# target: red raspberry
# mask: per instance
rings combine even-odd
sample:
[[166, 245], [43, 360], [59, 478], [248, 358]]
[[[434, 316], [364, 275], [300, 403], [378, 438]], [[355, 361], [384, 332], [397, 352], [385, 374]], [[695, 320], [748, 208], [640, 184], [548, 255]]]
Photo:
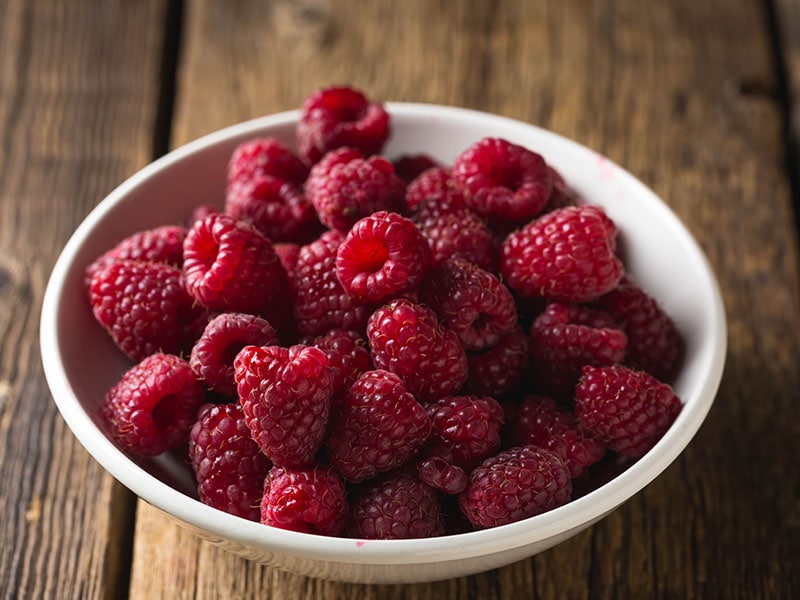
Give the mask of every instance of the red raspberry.
[[[444, 207], [461, 208], [465, 206], [463, 193], [454, 186], [451, 169], [443, 167], [434, 167], [423, 172], [409, 183], [406, 192], [406, 199], [409, 210], [415, 211], [422, 207], [428, 200], [434, 199], [436, 204]], [[428, 209], [430, 209], [433, 202], [429, 202]]]
[[311, 163], [315, 163], [330, 150], [345, 146], [356, 148], [366, 155], [376, 154], [380, 152], [390, 133], [390, 117], [381, 104], [372, 102], [360, 91], [346, 87], [334, 87], [320, 90], [306, 98], [303, 103], [301, 117], [297, 126], [297, 139], [300, 153]]
[[286, 274], [269, 240], [256, 229], [244, 222], [235, 220], [228, 215], [218, 214], [206, 218], [195, 223], [188, 233], [184, 245], [184, 262], [183, 269], [189, 294], [202, 305], [214, 310], [233, 311], [264, 315], [275, 326], [279, 329], [288, 322], [286, 296], [288, 289], [288, 282]]
[[680, 413], [682, 404], [669, 385], [665, 384], [643, 371], [635, 371], [619, 365], [604, 367], [585, 366], [576, 389], [575, 411], [580, 425], [592, 435], [607, 444], [608, 448], [621, 455], [633, 458], [641, 457], [660, 439]]
[[293, 468], [304, 467], [311, 463], [322, 442], [328, 420], [332, 385], [328, 356], [318, 348], [297, 345], [287, 348], [274, 346], [264, 347], [246, 346], [234, 359], [235, 376], [240, 400], [251, 434], [264, 453], [275, 465]]
[[553, 190], [550, 198], [542, 212], [549, 212], [553, 210], [570, 206], [578, 206], [582, 204], [580, 197], [567, 184], [559, 172], [551, 167], [547, 167], [553, 182]]
[[417, 177], [426, 170], [440, 166], [436, 160], [425, 154], [404, 154], [393, 161], [395, 171], [400, 178], [407, 184]]
[[291, 283], [294, 278], [294, 273], [301, 247], [299, 244], [287, 242], [278, 242], [273, 245], [273, 249], [278, 257]]
[[431, 307], [437, 314], [444, 326], [456, 333], [464, 350], [480, 351], [495, 346], [503, 336], [513, 330], [517, 323], [516, 305], [510, 291], [492, 274], [466, 260], [454, 258], [445, 261], [433, 269], [419, 291], [421, 301]]
[[391, 471], [416, 455], [430, 433], [431, 424], [425, 410], [403, 384], [399, 377], [386, 371], [374, 370], [363, 374], [352, 384], [344, 402], [334, 416], [327, 440], [329, 462], [349, 481], [355, 483], [371, 478], [378, 473]]
[[228, 181], [229, 185], [259, 178], [265, 176], [274, 177], [298, 185], [304, 182], [308, 174], [308, 167], [301, 159], [276, 138], [267, 137], [248, 140], [237, 147], [232, 154], [228, 166]]
[[622, 362], [626, 353], [627, 337], [607, 313], [582, 306], [551, 302], [544, 313], [537, 317], [531, 329], [531, 363], [536, 384], [543, 389], [561, 400], [570, 401], [582, 367], [588, 364], [599, 366]]
[[606, 311], [618, 322], [628, 338], [627, 352], [625, 363], [634, 369], [644, 370], [662, 381], [669, 381], [676, 375], [683, 353], [684, 342], [673, 321], [652, 296], [627, 278], [623, 279], [617, 287], [597, 300], [596, 306]]
[[412, 472], [400, 471], [385, 476], [358, 489], [351, 506], [350, 522], [346, 533], [351, 537], [370, 539], [404, 539], [434, 537], [444, 535], [444, 526], [438, 494], [434, 489], [423, 483]]
[[260, 231], [273, 242], [284, 241], [303, 241], [313, 239], [321, 227], [316, 217], [316, 210], [295, 184], [270, 176], [264, 175], [228, 186], [225, 204], [225, 212], [237, 220], [247, 221]]
[[569, 502], [572, 490], [570, 473], [563, 461], [556, 453], [543, 448], [527, 446], [511, 448], [487, 459], [470, 474], [468, 488], [459, 495], [459, 504], [463, 513], [475, 527], [482, 528], [494, 527], [518, 521], [550, 510]]
[[418, 468], [418, 474], [420, 481], [430, 486], [447, 494], [459, 494], [466, 488], [468, 480], [468, 476], [462, 467], [454, 465], [442, 456], [436, 455], [422, 459], [419, 463]]
[[188, 217], [186, 221], [187, 226], [190, 227], [197, 221], [213, 215], [219, 214], [221, 211], [217, 207], [209, 205], [200, 205], [195, 207]]
[[523, 147], [498, 138], [485, 138], [467, 149], [455, 159], [453, 167], [453, 179], [455, 186], [463, 192], [468, 207], [492, 221], [507, 222], [522, 224], [528, 221], [540, 212], [550, 197], [552, 190], [552, 182], [548, 168], [542, 156]]
[[425, 239], [412, 221], [395, 213], [380, 211], [362, 219], [355, 223], [338, 248], [336, 263], [337, 276], [346, 292], [358, 302], [377, 304], [417, 287], [430, 267], [431, 260], [429, 247]]
[[313, 339], [307, 344], [318, 347], [328, 355], [333, 381], [333, 394], [331, 400], [333, 404], [340, 404], [344, 401], [351, 385], [361, 374], [374, 369], [366, 342], [359, 332], [335, 329]]
[[189, 455], [198, 484], [199, 498], [203, 503], [237, 516], [254, 521], [260, 521], [259, 505], [263, 494], [264, 480], [271, 465], [250, 435], [241, 407], [237, 404], [206, 404], [200, 409], [198, 420], [191, 430], [189, 444]]
[[450, 258], [463, 258], [490, 272], [497, 272], [498, 252], [491, 229], [476, 215], [467, 209], [460, 209], [421, 219], [422, 212], [417, 213], [416, 221], [431, 250], [433, 264], [438, 265]]
[[512, 391], [521, 383], [529, 367], [530, 338], [518, 327], [501, 338], [495, 347], [480, 353], [468, 353], [467, 358], [469, 375], [467, 384], [467, 388], [471, 393], [499, 398]]
[[307, 468], [297, 469], [276, 466], [270, 470], [264, 482], [264, 491], [261, 506], [261, 522], [271, 526], [296, 531], [331, 536], [337, 536], [341, 534], [346, 524], [349, 513], [345, 485], [332, 469], [316, 465]]
[[143, 456], [154, 456], [178, 447], [189, 439], [190, 430], [196, 421], [198, 409], [204, 404], [203, 391], [187, 361], [173, 355], [156, 353], [147, 357], [126, 372], [119, 381], [106, 395], [100, 408], [100, 413], [112, 438], [126, 452]]
[[123, 240], [113, 248], [94, 261], [86, 270], [86, 284], [88, 288], [93, 274], [101, 267], [114, 260], [138, 260], [165, 264], [180, 268], [183, 260], [183, 243], [186, 233], [186, 229], [180, 226], [168, 225], [134, 233]]
[[233, 364], [234, 358], [243, 347], [248, 345], [261, 346], [279, 345], [275, 331], [268, 321], [256, 316], [242, 313], [222, 313], [211, 320], [207, 325], [191, 351], [190, 364], [197, 376], [207, 388], [226, 396], [235, 396], [237, 392]]
[[452, 464], [459, 466], [468, 471], [495, 452], [500, 444], [500, 430], [503, 424], [504, 412], [499, 403], [491, 397], [480, 397], [471, 395], [445, 397], [427, 406], [427, 412], [432, 424], [432, 436], [436, 444], [445, 446], [452, 455]]
[[520, 404], [513, 426], [514, 443], [522, 446], [531, 445], [549, 449], [558, 453], [565, 462], [573, 479], [584, 473], [587, 468], [601, 459], [605, 453], [605, 445], [585, 434], [578, 424], [574, 414], [563, 409], [551, 398], [544, 396], [527, 395]]
[[590, 301], [608, 292], [616, 286], [624, 274], [624, 267], [614, 254], [616, 228], [600, 208], [593, 206], [560, 208], [544, 215], [507, 237], [501, 249], [501, 273], [510, 287], [523, 295], [542, 296], [551, 299], [578, 303]]
[[343, 329], [363, 332], [371, 310], [363, 305], [358, 304], [346, 293], [337, 276], [335, 266], [337, 251], [343, 239], [343, 234], [331, 231], [322, 234], [318, 240], [301, 248], [295, 268], [293, 283], [295, 294], [294, 314], [300, 335], [321, 335], [332, 329]]
[[312, 168], [306, 187], [306, 195], [315, 207], [319, 220], [331, 229], [347, 232], [358, 220], [375, 212], [384, 210], [401, 213], [405, 212], [405, 183], [395, 174], [393, 165], [383, 157], [375, 156], [365, 159], [348, 147], [331, 152]]
[[431, 309], [404, 299], [397, 299], [375, 311], [370, 317], [367, 326], [367, 335], [375, 366], [397, 374], [413, 394], [424, 404], [458, 392], [467, 378], [466, 356], [455, 333], [443, 327]]
[[129, 260], [115, 260], [98, 267], [90, 279], [89, 288], [90, 301], [93, 313], [98, 322], [106, 329], [117, 346], [133, 361], [139, 361], [155, 352], [178, 353], [183, 349], [185, 329], [198, 317], [198, 311], [192, 307], [192, 300], [185, 290], [180, 269], [164, 264]]

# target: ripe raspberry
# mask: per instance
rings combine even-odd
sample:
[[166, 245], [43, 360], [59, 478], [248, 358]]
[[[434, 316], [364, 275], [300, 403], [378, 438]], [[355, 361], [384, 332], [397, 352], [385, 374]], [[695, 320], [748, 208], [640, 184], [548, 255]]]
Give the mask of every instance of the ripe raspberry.
[[207, 325], [191, 351], [190, 364], [194, 372], [207, 388], [226, 396], [236, 396], [236, 383], [234, 377], [233, 361], [238, 352], [246, 345], [263, 346], [279, 345], [275, 331], [268, 321], [256, 316], [242, 313], [222, 313], [211, 320]]
[[463, 192], [468, 207], [493, 222], [525, 223], [538, 214], [549, 200], [552, 190], [552, 182], [548, 168], [542, 156], [523, 147], [498, 138], [485, 138], [467, 149], [455, 159], [453, 167], [453, 180], [456, 187]]
[[516, 305], [510, 291], [492, 274], [466, 260], [454, 258], [445, 261], [433, 269], [419, 290], [421, 302], [426, 304], [434, 310], [444, 326], [457, 334], [459, 341], [465, 350], [479, 351], [495, 346], [503, 336], [513, 330], [517, 323]]
[[440, 166], [436, 160], [425, 154], [404, 154], [393, 161], [395, 171], [400, 178], [408, 184], [426, 170]]
[[346, 293], [337, 276], [335, 266], [337, 251], [344, 235], [331, 231], [321, 235], [319, 239], [301, 248], [295, 268], [293, 283], [295, 294], [294, 314], [300, 335], [321, 335], [332, 329], [343, 329], [364, 332], [371, 309], [363, 305], [358, 304]]
[[468, 481], [468, 477], [464, 469], [458, 466], [454, 465], [442, 456], [434, 455], [421, 460], [418, 465], [418, 474], [420, 481], [434, 488], [447, 494], [459, 494], [465, 489]]
[[[460, 209], [415, 221], [431, 248], [433, 265], [438, 265], [450, 258], [462, 258], [489, 272], [496, 272], [498, 261], [498, 247], [494, 240], [491, 229], [476, 215], [467, 209]], [[417, 215], [420, 219], [423, 214], [421, 210]]]
[[112, 249], [102, 255], [86, 268], [85, 278], [87, 289], [94, 273], [101, 267], [113, 260], [139, 260], [147, 262], [161, 263], [180, 268], [183, 260], [183, 243], [186, 233], [186, 229], [180, 226], [167, 225], [135, 233], [124, 239]]
[[511, 448], [487, 459], [470, 474], [468, 488], [458, 496], [461, 510], [474, 526], [480, 528], [494, 527], [518, 521], [545, 512], [562, 505], [570, 500], [572, 485], [569, 471], [558, 454], [543, 448], [527, 446]]
[[299, 244], [288, 242], [278, 242], [273, 245], [273, 249], [278, 257], [288, 277], [290, 284], [291, 284], [294, 278], [294, 273], [301, 247]]
[[510, 287], [523, 295], [543, 297], [566, 302], [588, 302], [614, 289], [624, 273], [624, 267], [614, 254], [616, 229], [602, 210], [594, 206], [576, 206], [555, 210], [544, 215], [508, 236], [501, 249], [500, 260], [500, 271]]
[[548, 168], [553, 184], [553, 190], [550, 198], [543, 210], [542, 213], [569, 206], [578, 206], [583, 203], [575, 191], [570, 188], [560, 173], [555, 169], [549, 166]]
[[551, 302], [531, 327], [531, 364], [536, 385], [561, 400], [571, 401], [575, 385], [581, 373], [581, 368], [588, 364], [599, 366], [622, 362], [626, 353], [627, 337], [607, 313], [582, 306]]
[[500, 339], [496, 346], [484, 352], [467, 354], [468, 374], [467, 389], [474, 394], [500, 398], [512, 391], [521, 383], [529, 367], [530, 338], [518, 327]]
[[221, 211], [217, 207], [209, 205], [199, 205], [194, 208], [186, 220], [186, 224], [189, 228], [197, 221], [213, 215], [219, 214]]
[[432, 424], [432, 438], [435, 444], [445, 446], [452, 455], [451, 463], [468, 471], [495, 452], [500, 444], [500, 430], [503, 424], [504, 412], [499, 403], [491, 397], [481, 397], [470, 395], [445, 397], [427, 406], [427, 412]]
[[390, 117], [381, 104], [372, 102], [360, 91], [345, 87], [334, 87], [317, 91], [303, 101], [302, 114], [297, 126], [297, 139], [300, 153], [311, 163], [316, 163], [326, 152], [340, 147], [347, 146], [359, 149], [364, 155], [376, 154], [380, 152], [390, 133]]
[[355, 483], [371, 478], [378, 473], [391, 471], [415, 456], [430, 433], [431, 424], [425, 410], [403, 384], [399, 377], [386, 371], [374, 370], [363, 374], [352, 384], [345, 400], [333, 417], [327, 443], [329, 462], [349, 481]]
[[351, 537], [370, 539], [404, 539], [434, 537], [444, 535], [444, 527], [438, 495], [434, 489], [423, 483], [412, 472], [400, 471], [385, 476], [358, 489], [351, 505], [351, 513], [347, 533]]
[[264, 482], [264, 491], [261, 506], [261, 522], [271, 526], [296, 531], [331, 536], [337, 536], [341, 534], [346, 524], [349, 513], [345, 486], [334, 470], [318, 465], [297, 469], [276, 466], [270, 470]]
[[598, 299], [595, 305], [608, 313], [618, 322], [628, 338], [627, 352], [625, 363], [633, 369], [644, 370], [662, 381], [669, 381], [676, 375], [683, 353], [684, 342], [673, 321], [652, 296], [627, 278], [624, 278], [616, 288]]
[[100, 413], [112, 438], [124, 451], [140, 456], [155, 456], [179, 446], [188, 440], [190, 431], [197, 418], [197, 412], [204, 402], [203, 391], [188, 363], [175, 355], [156, 353], [147, 357], [126, 372], [119, 381], [106, 395], [100, 408]]
[[312, 168], [306, 186], [306, 195], [315, 207], [319, 220], [329, 228], [345, 232], [358, 220], [378, 211], [405, 212], [405, 183], [395, 174], [393, 165], [386, 158], [375, 156], [365, 159], [349, 148], [343, 148], [330, 153]]
[[406, 199], [409, 210], [415, 211], [430, 199], [435, 199], [435, 204], [453, 207], [453, 209], [461, 208], [465, 206], [463, 193], [455, 187], [452, 176], [451, 169], [443, 167], [434, 167], [423, 172], [409, 183], [406, 192]]
[[366, 341], [358, 332], [334, 329], [323, 335], [313, 339], [307, 344], [318, 347], [328, 355], [333, 381], [333, 394], [331, 400], [332, 404], [339, 405], [344, 401], [351, 385], [362, 374], [374, 368], [370, 356]]
[[226, 193], [225, 212], [235, 219], [245, 221], [251, 224], [273, 242], [286, 241], [304, 241], [313, 239], [322, 227], [316, 217], [316, 210], [295, 184], [267, 175], [263, 175], [230, 185]]
[[198, 303], [211, 309], [264, 315], [275, 326], [279, 329], [288, 322], [286, 296], [288, 289], [287, 276], [269, 240], [257, 230], [248, 224], [223, 214], [217, 214], [196, 222], [187, 234], [184, 244], [184, 272], [187, 290]]
[[527, 395], [521, 402], [512, 428], [514, 444], [524, 446], [531, 445], [548, 449], [557, 453], [565, 462], [573, 479], [583, 474], [587, 468], [601, 459], [605, 453], [605, 445], [585, 434], [578, 424], [574, 414], [562, 408], [551, 398], [544, 396]]
[[164, 264], [130, 260], [114, 260], [97, 267], [89, 282], [90, 302], [94, 316], [110, 335], [117, 346], [133, 361], [139, 361], [155, 352], [178, 353], [183, 349], [185, 328], [197, 318], [199, 312], [192, 307], [192, 300], [185, 290], [180, 269]]
[[431, 309], [404, 299], [397, 299], [375, 311], [370, 317], [367, 326], [367, 335], [375, 366], [397, 374], [413, 394], [424, 404], [458, 392], [467, 378], [466, 356], [455, 333], [444, 328]]
[[308, 168], [303, 161], [276, 138], [267, 137], [248, 140], [237, 147], [232, 154], [228, 166], [228, 185], [244, 182], [266, 176], [277, 178], [298, 185], [304, 182], [308, 174]]
[[327, 355], [318, 348], [297, 345], [287, 348], [274, 346], [264, 347], [246, 346], [234, 359], [235, 376], [240, 402], [252, 435], [264, 453], [275, 465], [296, 468], [307, 466], [311, 463], [322, 442], [328, 421], [332, 381]]
[[430, 267], [431, 260], [429, 247], [425, 239], [412, 221], [395, 213], [379, 211], [356, 222], [337, 249], [336, 270], [338, 278], [346, 292], [358, 302], [376, 304], [380, 303], [414, 288], [420, 283]]
[[254, 521], [260, 521], [259, 505], [263, 494], [264, 480], [271, 465], [250, 435], [241, 407], [237, 404], [206, 404], [200, 410], [197, 421], [191, 429], [189, 443], [189, 456], [198, 484], [199, 498], [203, 503], [237, 516]]
[[606, 444], [608, 448], [621, 455], [633, 458], [641, 457], [660, 439], [681, 411], [682, 403], [669, 386], [643, 371], [634, 371], [623, 366], [617, 365], [605, 367], [585, 366], [576, 389], [575, 410], [580, 425], [592, 435]]

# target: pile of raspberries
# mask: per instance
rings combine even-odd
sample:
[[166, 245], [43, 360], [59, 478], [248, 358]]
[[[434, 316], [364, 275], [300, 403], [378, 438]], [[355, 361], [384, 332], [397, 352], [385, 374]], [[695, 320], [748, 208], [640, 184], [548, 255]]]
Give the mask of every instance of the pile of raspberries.
[[246, 140], [231, 155], [223, 210], [199, 205], [183, 224], [166, 225], [130, 236], [87, 267], [85, 282], [94, 316], [134, 365], [108, 393], [99, 411], [109, 436], [128, 454], [146, 456], [187, 451], [201, 501], [229, 513], [275, 527], [323, 535], [362, 538], [408, 538], [436, 536], [508, 524], [566, 504], [600, 461], [636, 460], [653, 447], [679, 414], [682, 404], [670, 386], [682, 359], [683, 341], [673, 322], [656, 301], [627, 275], [617, 249], [617, 227], [601, 208], [586, 204], [540, 154], [500, 138], [480, 139], [445, 166], [421, 152], [390, 159], [380, 155], [392, 128], [386, 108], [350, 87], [319, 90], [304, 101], [294, 144], [270, 137]]

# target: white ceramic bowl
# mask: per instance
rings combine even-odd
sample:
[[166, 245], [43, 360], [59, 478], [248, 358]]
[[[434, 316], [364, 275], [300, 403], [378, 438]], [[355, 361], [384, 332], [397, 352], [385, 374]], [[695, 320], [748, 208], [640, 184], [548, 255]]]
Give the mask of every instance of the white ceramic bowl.
[[484, 136], [502, 137], [539, 152], [562, 173], [569, 184], [590, 202], [602, 205], [621, 230], [629, 273], [661, 302], [687, 339], [686, 363], [673, 386], [685, 405], [676, 422], [648, 454], [604, 485], [560, 508], [516, 523], [492, 529], [430, 539], [365, 541], [317, 536], [276, 529], [237, 518], [199, 503], [184, 460], [179, 455], [134, 461], [117, 449], [98, 427], [96, 412], [106, 392], [130, 365], [93, 319], [82, 289], [83, 268], [130, 233], [168, 223], [182, 223], [195, 205], [222, 203], [228, 158], [238, 142], [268, 134], [294, 146], [294, 126], [300, 114], [296, 111], [261, 118], [218, 131], [178, 149], [141, 170], [108, 195], [79, 226], [57, 261], [46, 291], [41, 318], [41, 349], [46, 377], [57, 406], [76, 437], [105, 469], [133, 492], [205, 538], [247, 558], [303, 574], [353, 582], [415, 582], [456, 577], [503, 566], [545, 550], [595, 523], [652, 481], [681, 453], [699, 428], [712, 403], [721, 378], [726, 346], [726, 329], [723, 306], [715, 279], [701, 250], [673, 213], [642, 183], [600, 155], [565, 138], [518, 121], [458, 108], [416, 104], [388, 103], [394, 131], [384, 154], [390, 157], [422, 151], [447, 164], [460, 152]]

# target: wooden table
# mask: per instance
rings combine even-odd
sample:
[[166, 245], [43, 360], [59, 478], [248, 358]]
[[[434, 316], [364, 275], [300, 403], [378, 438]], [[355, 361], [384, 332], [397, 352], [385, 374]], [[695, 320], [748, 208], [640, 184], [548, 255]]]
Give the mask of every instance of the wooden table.
[[[416, 598], [785, 598], [800, 595], [800, 483], [798, 472], [800, 374], [798, 230], [793, 212], [800, 193], [800, 2], [794, 0], [487, 2], [479, 1], [160, 1], [121, 2], [0, 0], [0, 482], [0, 595], [9, 598]], [[379, 99], [453, 104], [499, 113], [552, 129], [610, 156], [653, 188], [682, 218], [708, 255], [723, 290], [730, 330], [726, 371], [716, 403], [696, 439], [661, 477], [605, 520], [550, 551], [499, 570], [456, 580], [409, 586], [360, 586], [308, 579], [246, 562], [201, 541], [115, 483], [79, 445], [57, 412], [44, 381], [37, 342], [40, 304], [50, 269], [72, 230], [100, 199], [124, 179], [165, 151], [213, 130], [255, 116], [295, 108], [310, 90], [336, 83], [351, 83]]]

